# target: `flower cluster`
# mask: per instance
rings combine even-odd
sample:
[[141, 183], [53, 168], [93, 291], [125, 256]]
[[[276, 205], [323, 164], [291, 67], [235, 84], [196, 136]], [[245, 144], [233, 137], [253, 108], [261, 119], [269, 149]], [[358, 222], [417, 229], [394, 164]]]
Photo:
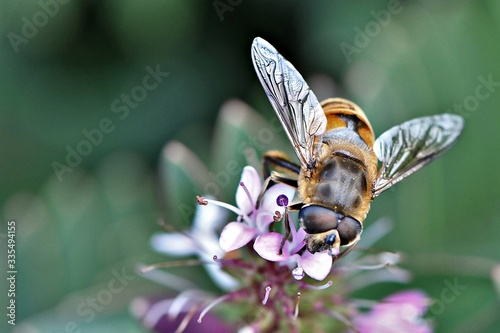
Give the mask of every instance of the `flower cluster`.
[[[164, 254], [181, 256], [197, 254], [213, 279], [227, 294], [217, 297], [195, 288], [187, 288], [174, 298], [161, 301], [136, 303], [134, 309], [147, 325], [161, 332], [167, 331], [184, 332], [196, 331], [195, 324], [204, 325], [203, 331], [208, 332], [221, 325], [208, 311], [220, 303], [231, 304], [231, 311], [239, 307], [244, 312], [223, 331], [256, 332], [300, 332], [304, 331], [325, 332], [350, 330], [354, 332], [431, 332], [429, 322], [421, 318], [430, 301], [420, 292], [410, 292], [394, 295], [379, 303], [349, 299], [348, 295], [353, 291], [369, 284], [385, 281], [407, 282], [409, 276], [408, 272], [396, 267], [397, 255], [388, 253], [360, 257], [355, 253], [350, 254], [341, 265], [336, 264], [334, 269], [332, 256], [328, 251], [312, 254], [306, 250], [304, 239], [306, 235], [302, 228], [297, 228], [287, 207], [295, 195], [295, 188], [279, 183], [265, 189], [256, 170], [252, 167], [245, 167], [236, 194], [236, 206], [209, 198], [197, 197], [199, 207], [191, 230], [180, 233], [166, 233], [155, 235], [152, 239], [152, 246]], [[384, 234], [386, 224], [381, 224], [372, 235], [366, 235], [367, 240], [375, 241]], [[284, 221], [289, 224], [289, 235], [285, 240], [284, 232], [278, 232]], [[230, 211], [236, 215], [235, 221], [227, 223], [225, 211]], [[192, 323], [196, 315], [199, 323]], [[370, 227], [364, 233], [370, 234]]]

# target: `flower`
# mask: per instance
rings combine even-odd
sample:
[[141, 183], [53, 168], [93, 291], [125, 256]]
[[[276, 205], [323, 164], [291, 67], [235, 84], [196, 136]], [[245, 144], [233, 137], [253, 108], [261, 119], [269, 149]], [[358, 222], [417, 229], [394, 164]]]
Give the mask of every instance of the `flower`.
[[220, 207], [216, 205], [197, 210], [191, 230], [183, 232], [165, 233], [156, 233], [151, 239], [151, 245], [156, 251], [167, 255], [176, 256], [186, 256], [194, 254], [198, 256], [202, 261], [209, 263], [204, 265], [205, 268], [215, 282], [224, 290], [233, 290], [238, 287], [238, 281], [227, 273], [222, 270], [220, 266], [213, 264], [213, 257], [216, 256], [222, 257], [225, 252], [219, 247], [219, 238], [217, 234], [218, 229], [224, 221], [226, 216], [225, 211]]
[[295, 188], [282, 184], [277, 184], [269, 188], [264, 195], [258, 208], [257, 203], [262, 190], [262, 183], [256, 170], [250, 166], [246, 166], [243, 170], [239, 187], [236, 193], [236, 201], [238, 208], [226, 204], [223, 206], [238, 214], [238, 221], [228, 223], [221, 232], [220, 241], [221, 248], [228, 252], [238, 249], [244, 246], [257, 236], [268, 231], [268, 227], [270, 223], [274, 222], [275, 215], [282, 215], [286, 207], [278, 205], [276, 200], [278, 196], [293, 197], [295, 192]]
[[[157, 332], [174, 332], [193, 333], [200, 332], [200, 325], [191, 318], [199, 316], [200, 312], [196, 307], [196, 303], [192, 298], [182, 302], [181, 297], [176, 298], [159, 299], [157, 298], [135, 298], [130, 306], [130, 310], [134, 316], [142, 320], [146, 327], [153, 329]], [[204, 325], [203, 332], [209, 333], [230, 332], [234, 332], [237, 330], [215, 316], [208, 314], [204, 317]], [[198, 295], [201, 297], [206, 297], [206, 295]]]
[[[295, 189], [281, 183], [265, 188], [255, 168], [247, 166], [243, 170], [236, 194], [236, 206], [210, 198], [196, 197], [199, 203], [192, 228], [183, 232], [157, 234], [152, 239], [153, 248], [165, 254], [182, 256], [196, 253], [214, 280], [226, 292], [221, 295], [199, 289], [194, 285], [178, 281], [165, 272], [152, 271], [148, 278], [159, 281], [180, 292], [177, 296], [163, 300], [156, 305], [135, 307], [133, 312], [150, 328], [155, 327], [169, 327], [167, 331], [188, 332], [193, 328], [192, 317], [203, 325], [219, 325], [215, 316], [205, 317], [213, 307], [231, 303], [231, 309], [247, 309], [240, 321], [229, 326], [242, 332], [275, 331], [345, 331], [346, 327], [358, 331], [371, 333], [384, 323], [379, 317], [410, 332], [430, 332], [420, 329], [429, 328], [428, 323], [421, 318], [427, 305], [424, 294], [396, 294], [379, 303], [369, 302], [371, 310], [362, 312], [367, 303], [349, 299], [349, 293], [372, 284], [383, 282], [406, 282], [409, 278], [408, 272], [396, 267], [399, 259], [397, 254], [384, 252], [379, 254], [363, 255], [352, 253], [333, 267], [333, 260], [328, 251], [312, 254], [307, 249], [304, 242], [306, 234], [302, 228], [297, 228], [293, 216], [286, 207], [294, 201]], [[366, 228], [361, 243], [367, 248], [388, 232], [390, 226], [387, 221], [380, 221]], [[234, 220], [224, 225], [228, 211], [237, 215]], [[290, 231], [288, 235], [278, 232], [278, 226]], [[317, 285], [314, 280], [327, 282]], [[165, 317], [174, 319], [167, 324]]]
[[409, 290], [394, 294], [386, 298], [380, 303], [374, 305], [370, 312], [357, 315], [354, 319], [354, 325], [360, 333], [397, 333], [401, 332], [416, 333], [428, 333], [432, 332], [429, 322], [423, 319], [423, 315], [430, 304], [430, 300], [425, 294], [420, 291], [414, 290]]
[[219, 243], [222, 249], [228, 252], [236, 250], [254, 240], [253, 248], [261, 257], [269, 261], [276, 262], [292, 267], [292, 274], [297, 279], [303, 279], [304, 273], [317, 280], [323, 280], [330, 272], [332, 265], [332, 257], [326, 252], [312, 254], [304, 248], [305, 231], [301, 229], [297, 231], [293, 222], [287, 221], [290, 226], [291, 236], [289, 241], [283, 242], [283, 235], [276, 232], [269, 232], [269, 225], [278, 220], [285, 214], [287, 218], [286, 206], [295, 193], [295, 188], [282, 184], [277, 184], [271, 187], [265, 192], [259, 205], [257, 205], [262, 189], [262, 183], [256, 170], [252, 166], [248, 166], [243, 169], [239, 188], [236, 193], [237, 207], [206, 199], [206, 205], [210, 203], [224, 207], [238, 214], [238, 221], [228, 223], [222, 230]]
[[260, 235], [256, 238], [254, 245], [255, 251], [263, 258], [269, 261], [279, 262], [291, 266], [296, 265], [292, 272], [295, 278], [299, 280], [304, 277], [304, 273], [316, 280], [324, 280], [331, 270], [333, 262], [331, 257], [328, 251], [312, 254], [304, 248], [304, 239], [306, 234], [303, 229], [296, 230], [294, 223], [290, 223], [291, 235], [291, 240], [284, 243], [282, 254], [279, 251], [284, 236], [276, 232], [271, 232]]

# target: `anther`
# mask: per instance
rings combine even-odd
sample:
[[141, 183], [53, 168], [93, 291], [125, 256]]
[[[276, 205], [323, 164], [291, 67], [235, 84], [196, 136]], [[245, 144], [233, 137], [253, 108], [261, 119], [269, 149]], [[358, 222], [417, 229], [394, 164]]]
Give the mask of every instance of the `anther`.
[[204, 197], [200, 196], [196, 196], [197, 204], [200, 205], [205, 206], [209, 203], [208, 202]]

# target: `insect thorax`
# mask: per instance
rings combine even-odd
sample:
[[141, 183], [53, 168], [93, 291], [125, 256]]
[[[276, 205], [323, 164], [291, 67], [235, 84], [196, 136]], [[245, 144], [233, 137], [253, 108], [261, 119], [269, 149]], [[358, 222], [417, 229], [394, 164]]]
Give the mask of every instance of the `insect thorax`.
[[319, 204], [333, 209], [340, 214], [351, 216], [362, 222], [369, 210], [371, 198], [372, 182], [376, 173], [376, 158], [371, 149], [361, 142], [357, 142], [355, 133], [351, 132], [346, 128], [324, 136], [323, 143], [318, 155], [316, 168], [310, 171], [310, 178], [303, 171], [299, 180], [299, 189], [304, 202]]

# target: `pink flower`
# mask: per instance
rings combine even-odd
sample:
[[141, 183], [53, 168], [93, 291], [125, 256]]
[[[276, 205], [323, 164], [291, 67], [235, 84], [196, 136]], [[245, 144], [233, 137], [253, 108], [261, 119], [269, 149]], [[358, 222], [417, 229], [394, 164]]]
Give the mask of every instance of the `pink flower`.
[[[212, 317], [207, 315], [212, 308], [222, 303], [229, 303], [234, 307], [252, 305], [251, 321], [236, 324], [242, 331], [282, 331], [299, 332], [302, 326], [315, 331], [322, 326], [317, 323], [327, 320], [339, 320], [348, 328], [359, 327], [360, 332], [431, 332], [428, 323], [421, 318], [427, 306], [427, 299], [417, 292], [395, 294], [374, 307], [367, 313], [359, 313], [361, 304], [348, 300], [348, 293], [371, 284], [388, 281], [403, 282], [408, 281], [409, 273], [396, 267], [398, 256], [393, 253], [372, 254], [367, 256], [355, 253], [344, 259], [336, 269], [332, 269], [333, 261], [329, 251], [312, 254], [307, 250], [304, 241], [307, 232], [297, 226], [287, 208], [294, 198], [297, 189], [283, 184], [277, 184], [265, 189], [257, 171], [251, 167], [245, 167], [236, 194], [236, 206], [209, 198], [197, 197], [199, 205], [192, 228], [181, 233], [164, 233], [155, 235], [151, 242], [155, 249], [166, 254], [179, 256], [197, 254], [213, 279], [226, 293], [219, 296], [197, 289], [194, 285], [165, 272], [150, 272], [146, 277], [162, 283], [179, 292], [178, 296], [148, 307], [137, 307], [136, 313], [149, 328], [157, 328], [163, 325], [168, 332], [176, 327], [178, 332], [196, 329], [191, 319], [197, 319], [201, 331], [205, 331]], [[362, 242], [368, 247], [389, 231], [390, 225], [381, 221], [366, 228]], [[285, 223], [289, 226], [290, 233], [284, 242], [284, 233], [275, 232]], [[238, 216], [232, 222], [225, 224], [228, 210]], [[319, 285], [311, 284], [311, 280], [329, 280]], [[333, 254], [338, 254], [339, 248], [332, 250]]]
[[380, 303], [375, 305], [370, 312], [357, 315], [354, 319], [354, 326], [362, 333], [397, 333], [401, 332], [410, 333], [428, 333], [432, 332], [429, 322], [423, 319], [423, 315], [430, 304], [430, 301], [424, 293], [414, 290], [410, 290], [394, 294], [386, 298]]
[[[281, 216], [286, 208], [278, 205], [276, 200], [279, 195], [284, 195], [289, 198], [293, 198], [295, 192], [295, 188], [282, 184], [277, 184], [269, 188], [265, 193], [259, 207], [256, 207], [259, 196], [262, 190], [262, 182], [257, 172], [253, 167], [248, 166], [244, 168], [239, 186], [236, 193], [236, 199], [237, 207], [226, 204], [221, 205], [238, 214], [238, 220], [227, 224], [222, 231], [219, 239], [220, 247], [227, 252], [238, 249], [246, 245], [258, 235], [266, 233], [270, 224], [274, 221], [274, 217], [277, 211]], [[211, 203], [220, 204], [222, 203], [213, 201]]]
[[214, 256], [222, 257], [225, 253], [219, 246], [219, 238], [217, 232], [224, 222], [226, 215], [223, 209], [215, 205], [208, 207], [198, 207], [194, 219], [192, 229], [183, 232], [161, 233], [154, 234], [151, 240], [151, 246], [158, 252], [166, 255], [183, 257], [195, 254], [202, 260], [208, 264], [203, 265], [215, 282], [224, 290], [235, 290], [238, 286], [238, 281], [233, 277], [221, 269], [219, 265], [214, 264], [213, 259]]
[[296, 266], [292, 272], [295, 278], [299, 280], [304, 277], [304, 273], [317, 280], [323, 280], [330, 273], [333, 262], [332, 258], [327, 251], [313, 254], [306, 250], [304, 246], [305, 231], [301, 228], [297, 231], [292, 220], [290, 224], [291, 232], [291, 240], [284, 243], [282, 255], [278, 252], [284, 236], [280, 233], [272, 232], [266, 233], [258, 236], [255, 241], [254, 246], [255, 251], [263, 258], [269, 261], [279, 262], [285, 265]]
[[[277, 262], [290, 267], [295, 278], [300, 280], [304, 277], [304, 273], [317, 280], [323, 280], [330, 272], [332, 265], [332, 259], [327, 251], [313, 255], [304, 248], [304, 239], [306, 234], [303, 229], [296, 230], [294, 223], [290, 220], [291, 240], [284, 243], [283, 250], [280, 254], [280, 248], [283, 238], [282, 234], [275, 232], [269, 232], [269, 225], [274, 222], [277, 215], [281, 217], [285, 213], [285, 208], [294, 196], [295, 188], [282, 184], [277, 184], [267, 189], [258, 208], [257, 202], [262, 191], [262, 183], [257, 172], [253, 167], [247, 166], [243, 171], [239, 187], [236, 193], [236, 201], [238, 208], [226, 204], [223, 206], [239, 214], [238, 221], [228, 223], [222, 231], [219, 242], [222, 249], [228, 252], [241, 248], [255, 239], [254, 250], [263, 258], [268, 261]], [[220, 203], [212, 201], [212, 203], [220, 204]]]

